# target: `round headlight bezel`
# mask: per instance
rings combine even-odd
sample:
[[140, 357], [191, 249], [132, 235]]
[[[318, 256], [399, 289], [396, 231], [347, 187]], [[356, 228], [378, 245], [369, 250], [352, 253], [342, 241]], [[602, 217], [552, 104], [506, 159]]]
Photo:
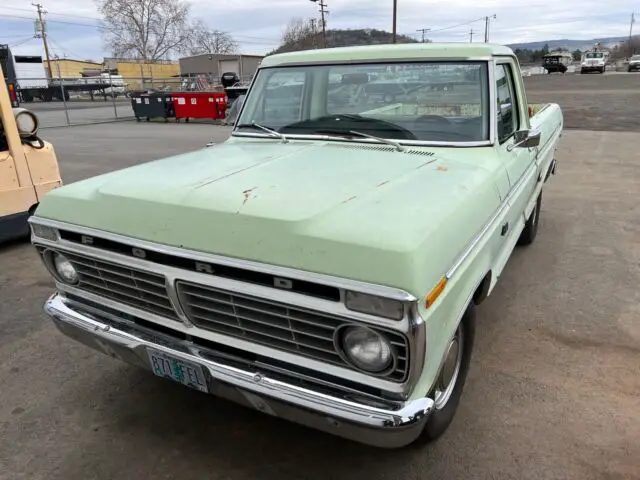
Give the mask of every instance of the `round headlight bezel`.
[[[64, 284], [72, 286], [79, 284], [79, 276], [77, 271], [73, 265], [64, 254], [64, 253], [52, 250], [46, 250], [43, 256], [46, 265], [52, 276], [58, 281]], [[62, 274], [58, 266], [59, 259], [68, 262], [75, 274], [75, 278], [71, 279]]]
[[[334, 335], [334, 343], [336, 350], [343, 361], [356, 370], [374, 376], [385, 377], [395, 370], [397, 365], [397, 353], [388, 337], [384, 335], [384, 332], [367, 326], [356, 324], [344, 324], [337, 328]], [[360, 361], [356, 359], [348, 352], [346, 342], [347, 336], [358, 331], [364, 332], [375, 335], [388, 345], [390, 357], [388, 363], [378, 368], [369, 368]]]

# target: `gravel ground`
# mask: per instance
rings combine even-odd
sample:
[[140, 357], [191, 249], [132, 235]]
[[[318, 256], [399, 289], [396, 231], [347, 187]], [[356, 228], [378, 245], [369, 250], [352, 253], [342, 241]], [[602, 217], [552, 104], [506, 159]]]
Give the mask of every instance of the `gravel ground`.
[[[640, 259], [640, 211], [637, 200], [640, 184], [637, 133], [567, 131], [558, 152], [559, 169], [545, 190], [538, 237], [532, 246], [515, 250], [493, 295], [480, 307], [473, 362], [458, 414], [446, 435], [431, 446], [390, 452], [377, 450], [294, 425], [176, 385], [85, 348], [59, 334], [40, 309], [53, 288], [52, 282], [29, 244], [15, 243], [0, 248], [0, 480], [58, 480], [167, 478], [184, 479], [426, 479], [640, 479]], [[163, 156], [195, 149], [207, 142], [224, 140], [229, 129], [206, 125], [123, 123], [47, 130], [44, 136], [55, 144], [66, 183]], [[546, 97], [563, 96], [563, 81], [551, 76], [535, 80], [551, 87]], [[533, 102], [541, 87], [529, 88]]]
[[565, 118], [565, 128], [600, 131], [621, 131], [638, 132], [640, 128], [640, 73], [621, 74], [617, 73], [605, 74], [569, 74], [537, 75], [524, 78], [529, 103], [558, 103], [562, 108]]

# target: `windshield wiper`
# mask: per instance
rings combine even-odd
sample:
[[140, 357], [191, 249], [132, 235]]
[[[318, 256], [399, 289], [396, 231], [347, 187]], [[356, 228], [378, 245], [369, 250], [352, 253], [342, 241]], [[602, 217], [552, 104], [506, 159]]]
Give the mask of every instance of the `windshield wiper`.
[[372, 139], [377, 141], [381, 143], [387, 144], [395, 147], [399, 151], [403, 151], [406, 149], [400, 143], [392, 140], [376, 136], [374, 136], [360, 132], [351, 130], [348, 133], [362, 137]]
[[272, 136], [276, 137], [280, 139], [285, 143], [289, 141], [284, 134], [281, 133], [269, 128], [253, 122], [251, 123], [237, 125], [237, 128], [246, 128], [250, 127], [259, 129], [264, 131], [268, 133]]

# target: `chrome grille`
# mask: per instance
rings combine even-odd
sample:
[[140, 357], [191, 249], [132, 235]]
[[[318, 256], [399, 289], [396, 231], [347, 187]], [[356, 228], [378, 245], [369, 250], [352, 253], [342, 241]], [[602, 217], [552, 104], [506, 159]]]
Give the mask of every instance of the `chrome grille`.
[[64, 252], [65, 255], [78, 271], [79, 281], [77, 288], [154, 314], [173, 319], [178, 319], [167, 293], [164, 276], [85, 257]]
[[[333, 340], [335, 331], [339, 325], [344, 324], [347, 320], [316, 312], [222, 290], [184, 282], [177, 282], [177, 289], [183, 309], [191, 322], [199, 328], [244, 339], [272, 347], [342, 366], [349, 366], [337, 353]], [[388, 375], [390, 380], [403, 381], [406, 377], [408, 366], [408, 350], [406, 338], [399, 333], [385, 330], [385, 335], [390, 339], [398, 359], [395, 370]]]

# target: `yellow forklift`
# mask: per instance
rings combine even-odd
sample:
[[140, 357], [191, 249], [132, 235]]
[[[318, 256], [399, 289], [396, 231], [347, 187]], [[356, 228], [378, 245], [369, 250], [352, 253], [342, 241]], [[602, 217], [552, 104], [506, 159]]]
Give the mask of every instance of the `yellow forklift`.
[[17, 107], [18, 103], [15, 79], [5, 77], [4, 62], [0, 62], [0, 242], [25, 237], [29, 234], [28, 218], [34, 211], [43, 195], [62, 184], [57, 159], [52, 145], [38, 138], [38, 120], [35, 114], [26, 109]]

